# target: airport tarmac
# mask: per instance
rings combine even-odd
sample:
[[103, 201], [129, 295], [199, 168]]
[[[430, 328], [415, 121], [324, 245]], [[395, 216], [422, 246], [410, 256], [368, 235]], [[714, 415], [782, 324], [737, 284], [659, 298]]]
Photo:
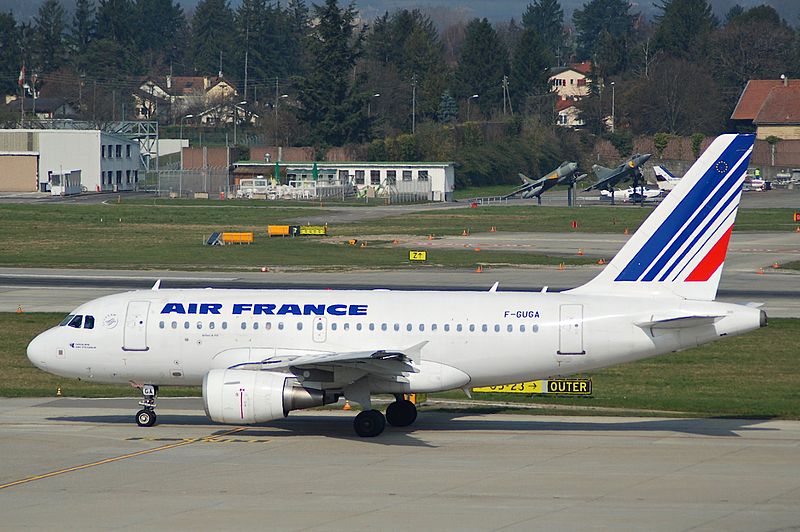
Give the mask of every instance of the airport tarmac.
[[390, 429], [376, 439], [361, 439], [353, 436], [349, 412], [329, 411], [294, 412], [288, 419], [252, 427], [221, 426], [207, 422], [198, 399], [162, 399], [159, 409], [159, 425], [146, 430], [133, 425], [134, 399], [0, 399], [0, 449], [3, 459], [0, 469], [0, 529], [65, 530], [135, 529], [410, 530], [689, 530], [794, 530], [800, 522], [800, 421], [578, 417], [422, 412], [414, 428]]

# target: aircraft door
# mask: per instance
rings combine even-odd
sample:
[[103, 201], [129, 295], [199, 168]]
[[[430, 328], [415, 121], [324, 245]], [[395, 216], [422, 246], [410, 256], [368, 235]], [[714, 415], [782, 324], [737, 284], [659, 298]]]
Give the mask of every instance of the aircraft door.
[[148, 301], [132, 301], [128, 303], [125, 324], [123, 346], [123, 350], [130, 351], [148, 351], [146, 332], [147, 332], [147, 324], [150, 302]]
[[583, 305], [577, 304], [565, 304], [560, 306], [559, 337], [559, 344], [558, 355], [581, 355], [585, 354], [583, 346], [583, 333], [582, 329], [583, 321]]
[[314, 318], [313, 327], [313, 338], [314, 342], [326, 342], [327, 326], [326, 318], [318, 316]]

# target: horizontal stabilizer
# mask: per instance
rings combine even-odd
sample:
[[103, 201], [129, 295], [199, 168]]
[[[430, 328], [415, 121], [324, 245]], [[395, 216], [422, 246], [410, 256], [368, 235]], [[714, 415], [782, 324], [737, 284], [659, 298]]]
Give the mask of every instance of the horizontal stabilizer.
[[689, 328], [707, 325], [711, 325], [723, 317], [722, 315], [689, 315], [687, 316], [677, 316], [661, 318], [654, 316], [649, 321], [637, 322], [636, 325], [641, 328], [660, 329], [678, 329]]

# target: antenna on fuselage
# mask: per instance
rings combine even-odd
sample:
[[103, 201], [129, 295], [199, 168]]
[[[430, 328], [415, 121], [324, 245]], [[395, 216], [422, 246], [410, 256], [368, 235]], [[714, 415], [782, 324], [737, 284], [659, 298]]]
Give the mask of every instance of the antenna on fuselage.
[[158, 279], [154, 284], [151, 289], [152, 290], [157, 291], [155, 290], [159, 290], [161, 282], [161, 279]]

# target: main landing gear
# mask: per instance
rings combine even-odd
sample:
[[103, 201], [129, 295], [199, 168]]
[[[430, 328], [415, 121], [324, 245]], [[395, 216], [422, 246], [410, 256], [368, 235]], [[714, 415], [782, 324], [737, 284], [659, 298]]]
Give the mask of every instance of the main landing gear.
[[387, 422], [391, 425], [397, 427], [403, 427], [411, 425], [417, 419], [417, 409], [413, 402], [407, 400], [401, 395], [396, 395], [396, 401], [388, 406], [385, 416], [380, 412], [372, 409], [363, 411], [357, 415], [354, 421], [354, 429], [357, 434], [362, 437], [374, 437], [380, 435], [384, 430]]
[[150, 427], [156, 424], [157, 417], [154, 410], [156, 405], [156, 399], [158, 390], [158, 386], [146, 384], [142, 386], [143, 399], [138, 404], [143, 407], [136, 415], [136, 421], [138, 426], [143, 427]]

